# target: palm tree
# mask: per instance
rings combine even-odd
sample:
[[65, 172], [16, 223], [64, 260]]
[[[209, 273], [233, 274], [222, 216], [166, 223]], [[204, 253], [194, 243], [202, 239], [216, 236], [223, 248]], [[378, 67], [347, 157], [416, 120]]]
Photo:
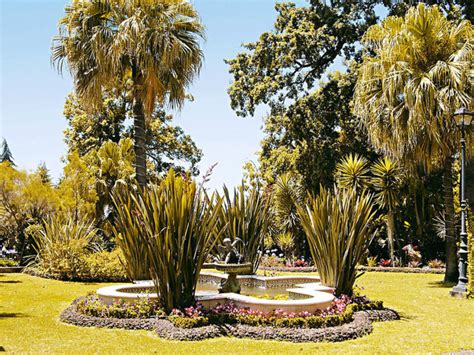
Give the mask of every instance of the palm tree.
[[204, 36], [204, 29], [193, 6], [185, 0], [73, 0], [71, 5], [66, 7], [66, 15], [59, 22], [59, 35], [53, 39], [52, 60], [61, 73], [65, 60], [73, 77], [76, 92], [82, 104], [93, 111], [101, 105], [102, 89], [115, 87], [118, 83], [128, 79], [132, 79], [135, 165], [137, 182], [142, 186], [146, 186], [145, 115], [149, 116], [157, 103], [169, 105], [174, 108], [180, 108], [186, 96], [186, 90], [200, 70], [203, 57], [199, 42]]
[[337, 184], [340, 188], [349, 189], [351, 188], [359, 191], [363, 189], [367, 188], [370, 182], [368, 162], [366, 158], [357, 154], [349, 154], [341, 159], [341, 160], [336, 166], [336, 174]]
[[411, 8], [405, 17], [388, 17], [380, 24], [371, 27], [366, 33], [363, 40], [366, 50], [355, 91], [354, 111], [361, 119], [366, 128], [370, 141], [374, 147], [384, 154], [401, 161], [407, 166], [421, 165], [427, 172], [440, 168], [444, 173], [444, 192], [446, 222], [446, 241], [447, 263], [445, 281], [455, 281], [457, 277], [456, 256], [456, 242], [454, 227], [453, 181], [452, 170], [453, 158], [459, 138], [459, 134], [451, 115], [461, 106], [472, 107], [472, 60], [474, 56], [474, 34], [473, 25], [468, 21], [455, 22], [447, 20], [437, 6], [428, 7], [421, 3], [417, 7]]
[[296, 253], [300, 256], [309, 252], [306, 248], [304, 234], [302, 230], [300, 219], [297, 210], [298, 206], [303, 205], [305, 200], [306, 193], [295, 175], [291, 173], [285, 173], [278, 177], [274, 185], [273, 201], [274, 203], [275, 220], [281, 233], [277, 237], [277, 245], [279, 244], [278, 239], [293, 237], [296, 241]]
[[395, 219], [394, 210], [397, 204], [397, 196], [399, 189], [399, 169], [396, 163], [391, 160], [387, 157], [384, 157], [375, 162], [371, 167], [371, 172], [373, 176], [371, 179], [371, 185], [375, 192], [375, 199], [379, 206], [387, 210], [387, 217], [386, 221], [388, 242], [391, 261], [394, 261]]

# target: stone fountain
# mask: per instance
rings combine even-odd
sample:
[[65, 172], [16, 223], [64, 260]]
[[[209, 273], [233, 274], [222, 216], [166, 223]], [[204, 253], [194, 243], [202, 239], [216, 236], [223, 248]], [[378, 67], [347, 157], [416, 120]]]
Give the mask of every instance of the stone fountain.
[[243, 257], [238, 251], [236, 245], [243, 242], [238, 238], [233, 242], [228, 238], [223, 239], [223, 245], [218, 246], [219, 251], [224, 255], [224, 263], [213, 263], [216, 270], [226, 273], [228, 275], [226, 279], [222, 279], [221, 283], [218, 289], [219, 293], [235, 293], [239, 294], [241, 290], [240, 282], [237, 278], [237, 275], [250, 274], [252, 270], [252, 263], [242, 263]]

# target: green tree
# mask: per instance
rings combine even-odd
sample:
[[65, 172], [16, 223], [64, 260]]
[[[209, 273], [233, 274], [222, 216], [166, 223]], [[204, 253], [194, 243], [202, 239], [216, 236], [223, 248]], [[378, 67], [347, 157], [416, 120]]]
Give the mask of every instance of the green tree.
[[2, 150], [0, 156], [0, 163], [2, 163], [7, 162], [13, 166], [15, 166], [13, 156], [11, 152], [7, 143], [6, 139], [3, 139], [2, 148]]
[[420, 4], [415, 8], [411, 8], [405, 17], [388, 17], [379, 25], [371, 27], [365, 35], [363, 41], [366, 51], [360, 71], [355, 93], [355, 111], [365, 125], [371, 143], [383, 153], [401, 161], [407, 166], [419, 164], [428, 172], [442, 167], [444, 174], [444, 195], [446, 227], [446, 244], [447, 264], [445, 281], [455, 281], [457, 277], [456, 256], [456, 246], [453, 197], [453, 156], [456, 152], [459, 139], [459, 133], [452, 118], [454, 111], [461, 106], [470, 106], [472, 102], [472, 60], [474, 53], [474, 30], [470, 21], [450, 22], [436, 6], [430, 7]]
[[198, 73], [202, 62], [203, 55], [198, 40], [204, 36], [204, 29], [192, 4], [184, 0], [150, 0], [146, 1], [124, 0], [73, 0], [71, 5], [66, 7], [66, 15], [59, 22], [59, 35], [53, 40], [52, 59], [60, 71], [66, 60], [74, 81], [75, 88], [80, 101], [95, 112], [102, 105], [102, 88], [113, 88], [118, 81], [130, 79], [132, 83], [135, 161], [137, 183], [142, 186], [146, 186], [146, 122], [145, 115], [150, 116], [155, 108], [157, 102], [180, 108], [186, 96], [186, 89]]
[[36, 174], [40, 177], [41, 181], [45, 184], [51, 184], [51, 178], [48, 170], [45, 163], [43, 162], [39, 164], [36, 170]]
[[[69, 152], [76, 151], [83, 156], [94, 150], [96, 151], [102, 147], [105, 142], [119, 143], [122, 138], [133, 138], [133, 127], [126, 125], [127, 119], [132, 118], [132, 105], [133, 99], [130, 94], [129, 82], [121, 89], [103, 90], [101, 108], [96, 112], [90, 114], [78, 101], [76, 95], [70, 93], [65, 104], [64, 113], [68, 123], [68, 127], [65, 131], [65, 138]], [[194, 176], [199, 173], [197, 165], [202, 157], [202, 153], [190, 136], [186, 134], [181, 127], [172, 125], [173, 116], [166, 113], [160, 105], [156, 105], [155, 109], [146, 120], [146, 134], [145, 143], [147, 160], [149, 169], [147, 175], [167, 172], [171, 167], [176, 171], [184, 171], [189, 170]]]

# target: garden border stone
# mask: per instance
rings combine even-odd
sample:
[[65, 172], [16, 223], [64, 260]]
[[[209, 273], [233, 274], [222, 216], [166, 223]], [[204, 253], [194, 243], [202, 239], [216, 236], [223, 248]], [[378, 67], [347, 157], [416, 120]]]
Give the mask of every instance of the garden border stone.
[[186, 329], [177, 327], [167, 319], [152, 318], [142, 319], [124, 319], [95, 317], [82, 314], [76, 311], [76, 304], [82, 297], [75, 300], [60, 316], [61, 321], [70, 324], [87, 327], [114, 328], [133, 330], [155, 330], [160, 338], [169, 340], [194, 341], [227, 336], [232, 336], [238, 338], [244, 338], [274, 340], [296, 342], [319, 342], [323, 341], [336, 342], [358, 338], [371, 333], [373, 329], [371, 322], [376, 321], [386, 321], [399, 319], [398, 313], [390, 309], [362, 311], [354, 313], [353, 320], [343, 325], [332, 327], [310, 329], [306, 328], [282, 328], [242, 325], [210, 325], [197, 328]]

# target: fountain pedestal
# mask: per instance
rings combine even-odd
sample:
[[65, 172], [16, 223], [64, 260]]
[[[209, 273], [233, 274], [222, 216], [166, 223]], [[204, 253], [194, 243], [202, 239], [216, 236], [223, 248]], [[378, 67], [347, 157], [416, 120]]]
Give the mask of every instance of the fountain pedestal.
[[216, 270], [224, 272], [228, 275], [227, 279], [222, 280], [220, 285], [218, 289], [219, 293], [240, 293], [241, 289], [239, 280], [237, 279], [237, 275], [242, 274], [249, 274], [252, 270], [252, 263], [232, 264], [224, 264], [216, 263], [215, 266]]

